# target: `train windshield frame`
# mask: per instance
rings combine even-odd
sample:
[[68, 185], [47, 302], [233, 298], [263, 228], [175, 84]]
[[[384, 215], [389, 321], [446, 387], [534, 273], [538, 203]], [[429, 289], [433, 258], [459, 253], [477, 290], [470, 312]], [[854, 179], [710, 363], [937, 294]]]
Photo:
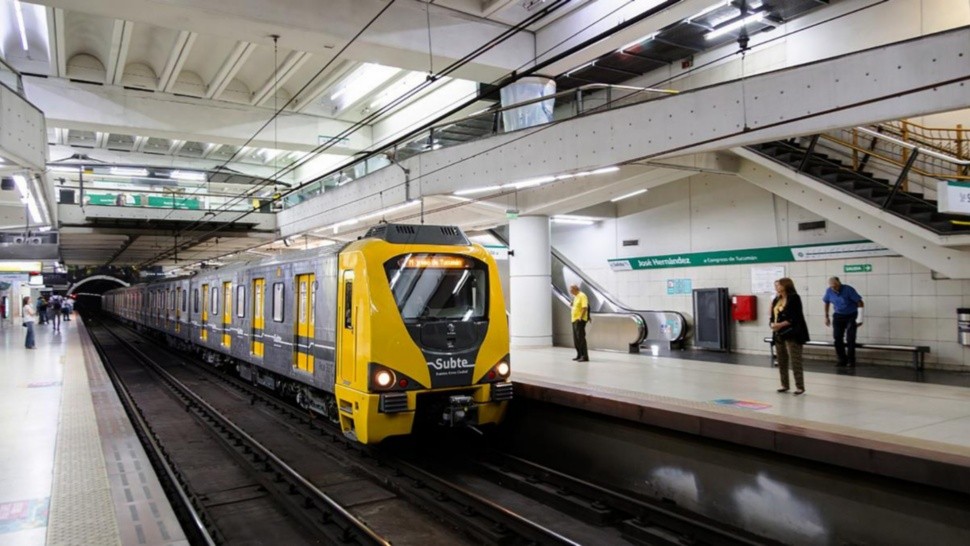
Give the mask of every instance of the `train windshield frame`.
[[485, 262], [464, 255], [437, 253], [412, 253], [397, 256], [385, 262], [384, 268], [397, 308], [405, 322], [436, 321], [479, 321], [487, 319], [489, 306], [489, 270]]

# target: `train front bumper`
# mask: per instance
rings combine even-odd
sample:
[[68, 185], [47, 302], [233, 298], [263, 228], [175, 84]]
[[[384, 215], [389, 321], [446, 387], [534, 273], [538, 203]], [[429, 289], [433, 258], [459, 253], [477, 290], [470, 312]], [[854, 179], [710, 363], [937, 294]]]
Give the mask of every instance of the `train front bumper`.
[[[338, 385], [335, 389], [341, 428], [344, 433], [362, 443], [376, 443], [390, 436], [410, 434], [414, 426], [415, 418], [419, 412], [427, 410], [435, 412], [440, 411], [442, 424], [453, 426], [461, 424], [475, 425], [498, 424], [504, 417], [508, 401], [512, 398], [512, 382], [499, 382], [444, 389], [381, 393], [364, 392]], [[432, 406], [431, 395], [435, 402]]]

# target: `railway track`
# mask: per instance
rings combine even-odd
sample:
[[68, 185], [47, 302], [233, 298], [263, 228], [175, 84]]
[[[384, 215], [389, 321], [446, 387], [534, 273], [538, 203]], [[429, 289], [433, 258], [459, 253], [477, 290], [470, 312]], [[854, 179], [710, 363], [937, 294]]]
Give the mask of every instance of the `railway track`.
[[[396, 544], [418, 543], [552, 544], [760, 544], [766, 541], [663, 506], [619, 494], [513, 457], [479, 447], [469, 450], [438, 443], [432, 452], [407, 440], [382, 447], [363, 446], [345, 439], [337, 429], [324, 420], [239, 379], [194, 361], [189, 355], [172, 352], [126, 327], [117, 336], [132, 345], [144, 345], [151, 354], [163, 356], [170, 373], [198, 386], [198, 392], [248, 428], [259, 428], [252, 415], [270, 416], [277, 422], [276, 431], [288, 431], [282, 440], [259, 437], [261, 442], [285, 453], [294, 466], [307, 475], [318, 475], [320, 470], [297, 462], [307, 459], [296, 446], [307, 449], [361, 479], [355, 486], [367, 489], [376, 487], [399, 503], [392, 511], [397, 517], [380, 520], [381, 509], [366, 512], [372, 526]], [[426, 535], [400, 534], [400, 521], [407, 521], [410, 529], [424, 528]], [[405, 516], [402, 503], [413, 511]], [[370, 497], [379, 498], [379, 492], [373, 490]]]

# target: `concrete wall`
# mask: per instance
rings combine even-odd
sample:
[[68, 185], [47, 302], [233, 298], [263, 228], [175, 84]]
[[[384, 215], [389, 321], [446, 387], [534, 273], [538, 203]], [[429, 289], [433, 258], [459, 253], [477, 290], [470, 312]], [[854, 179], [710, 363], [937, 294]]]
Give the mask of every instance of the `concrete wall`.
[[[728, 287], [732, 294], [751, 294], [751, 265], [678, 268], [613, 272], [606, 261], [610, 258], [852, 241], [862, 238], [830, 221], [824, 230], [798, 232], [798, 223], [823, 219], [817, 215], [732, 176], [705, 174], [657, 188], [640, 197], [617, 203], [616, 218], [608, 218], [592, 226], [553, 226], [553, 245], [626, 305], [640, 309], [667, 309], [692, 314], [691, 295], [666, 295], [666, 279], [691, 279], [694, 288]], [[930, 270], [902, 256], [784, 263], [786, 275], [792, 277], [806, 304], [806, 312], [812, 339], [825, 340], [831, 336], [824, 324], [822, 297], [828, 276], [836, 275], [859, 290], [866, 302], [866, 321], [859, 334], [859, 342], [929, 345], [931, 349], [926, 366], [970, 370], [970, 349], [956, 344], [956, 307], [970, 306], [970, 281], [935, 279]], [[732, 325], [733, 348], [738, 352], [756, 354], [768, 352], [763, 338], [768, 332], [770, 294], [758, 294], [758, 321]], [[909, 363], [908, 353], [877, 353], [862, 350], [858, 360]], [[843, 265], [867, 263], [874, 267], [869, 274], [844, 274]], [[622, 247], [624, 239], [639, 239], [639, 246]], [[821, 349], [816, 353], [830, 359], [834, 354], [830, 349]]]

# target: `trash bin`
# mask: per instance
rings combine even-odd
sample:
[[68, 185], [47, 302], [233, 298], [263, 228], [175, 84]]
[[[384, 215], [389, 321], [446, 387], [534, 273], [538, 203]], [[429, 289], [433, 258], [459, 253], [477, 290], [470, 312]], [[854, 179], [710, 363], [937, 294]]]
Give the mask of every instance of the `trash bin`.
[[970, 308], [957, 308], [958, 328], [958, 342], [965, 346], [970, 346]]

